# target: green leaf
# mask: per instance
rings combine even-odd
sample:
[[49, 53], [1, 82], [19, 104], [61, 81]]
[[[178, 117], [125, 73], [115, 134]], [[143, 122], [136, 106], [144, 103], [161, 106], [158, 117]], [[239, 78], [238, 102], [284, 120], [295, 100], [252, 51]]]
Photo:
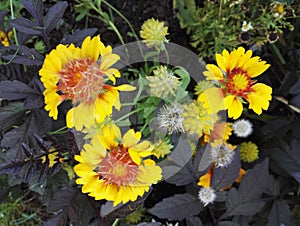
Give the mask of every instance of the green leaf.
[[161, 201], [162, 202], [157, 203], [154, 207], [149, 209], [148, 212], [160, 218], [165, 218], [171, 221], [174, 221], [186, 219], [198, 214], [202, 209], [202, 206], [197, 198], [187, 193], [183, 194], [177, 194], [171, 197], [166, 198]]

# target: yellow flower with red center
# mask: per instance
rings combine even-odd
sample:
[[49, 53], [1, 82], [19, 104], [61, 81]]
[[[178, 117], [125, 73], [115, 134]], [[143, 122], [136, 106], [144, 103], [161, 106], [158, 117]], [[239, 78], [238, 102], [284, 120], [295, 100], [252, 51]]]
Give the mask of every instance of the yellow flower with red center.
[[39, 72], [45, 88], [44, 94], [45, 98], [45, 109], [49, 112], [49, 116], [56, 120], [58, 115], [58, 107], [64, 100], [68, 99], [72, 100], [73, 104], [79, 104], [67, 113], [67, 127], [74, 127], [78, 130], [82, 130], [83, 126], [90, 128], [95, 122], [102, 122], [106, 116], [112, 113], [113, 106], [118, 110], [120, 109], [119, 90], [124, 90], [129, 91], [136, 88], [126, 85], [115, 87], [108, 83], [115, 83], [115, 78], [120, 76], [120, 72], [116, 69], [110, 67], [120, 59], [118, 55], [113, 53], [110, 46], [105, 46], [100, 40], [99, 35], [91, 39], [89, 36], [83, 41], [81, 48], [75, 47], [73, 44], [69, 45], [64, 45], [60, 44], [45, 57], [44, 64]]
[[229, 53], [227, 50], [223, 50], [222, 54], [216, 54], [217, 66], [209, 63], [206, 67], [207, 71], [203, 73], [206, 77], [207, 80], [214, 80], [218, 87], [210, 88], [201, 94], [198, 98], [208, 110], [214, 113], [220, 110], [228, 109], [228, 116], [235, 119], [239, 118], [242, 113], [243, 108], [243, 104], [246, 100], [249, 104], [249, 109], [252, 109], [256, 114], [261, 114], [263, 110], [267, 110], [269, 106], [269, 101], [271, 100], [272, 88], [269, 86], [262, 83], [257, 83], [252, 79], [261, 74], [271, 66], [264, 61], [260, 61], [260, 57], [252, 57], [252, 51], [248, 50], [246, 53], [244, 48], [240, 47]]
[[85, 144], [80, 154], [74, 157], [79, 163], [74, 168], [75, 173], [80, 177], [76, 181], [77, 184], [82, 184], [82, 192], [86, 193], [98, 200], [105, 199], [114, 202], [114, 206], [122, 202], [135, 201], [140, 196], [147, 192], [152, 184], [156, 184], [162, 177], [162, 171], [160, 167], [156, 165], [153, 160], [144, 158], [153, 154], [153, 145], [148, 141], [140, 141], [142, 133], [129, 130], [122, 138], [120, 130], [115, 124], [110, 124], [103, 127], [102, 131], [99, 132], [98, 136], [94, 136], [90, 144]]

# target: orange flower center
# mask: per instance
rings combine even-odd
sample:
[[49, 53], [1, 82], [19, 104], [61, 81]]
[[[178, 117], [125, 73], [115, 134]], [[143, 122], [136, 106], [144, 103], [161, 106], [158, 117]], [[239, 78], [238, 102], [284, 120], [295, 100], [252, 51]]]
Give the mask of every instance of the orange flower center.
[[107, 184], [115, 184], [119, 186], [126, 185], [133, 183], [136, 179], [138, 172], [139, 172], [138, 165], [134, 163], [129, 155], [128, 150], [124, 148], [122, 144], [120, 144], [120, 147], [113, 149], [110, 153], [109, 151], [104, 159], [97, 168], [96, 170], [98, 174], [99, 174], [101, 179], [105, 180]]
[[58, 91], [62, 92], [66, 99], [72, 99], [76, 102], [82, 100], [89, 101], [87, 100], [92, 100], [96, 99], [99, 93], [101, 93], [107, 77], [104, 74], [100, 69], [98, 64], [90, 59], [86, 58], [84, 59], [77, 59], [65, 65], [64, 66], [59, 73], [60, 74], [60, 78], [59, 82], [57, 86]]
[[234, 95], [241, 97], [245, 97], [250, 91], [251, 93], [251, 87], [253, 83], [253, 81], [251, 81], [251, 77], [247, 74], [248, 73], [240, 68], [234, 68], [229, 74], [228, 72], [227, 81], [224, 82], [227, 89], [227, 92], [233, 95]]

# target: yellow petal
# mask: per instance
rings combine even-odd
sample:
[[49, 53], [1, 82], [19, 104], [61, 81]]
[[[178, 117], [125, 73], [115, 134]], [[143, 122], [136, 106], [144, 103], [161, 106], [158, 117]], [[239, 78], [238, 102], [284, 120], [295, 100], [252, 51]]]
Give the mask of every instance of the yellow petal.
[[241, 101], [236, 97], [232, 95], [228, 95], [230, 96], [226, 96], [224, 100], [226, 108], [227, 110], [228, 108], [228, 117], [235, 119], [239, 118], [241, 115], [243, 110], [243, 106]]
[[203, 107], [206, 108], [209, 114], [214, 114], [220, 111], [225, 109], [224, 101], [223, 100], [224, 98], [222, 90], [220, 88], [216, 88], [214, 87], [206, 90], [198, 96], [197, 102], [198, 101], [199, 101], [203, 103]]
[[218, 66], [212, 64], [208, 64], [206, 67], [207, 70], [209, 70], [202, 73], [206, 76], [206, 80], [222, 80], [223, 78], [223, 74], [219, 67], [216, 67]]
[[123, 136], [122, 144], [123, 142], [124, 147], [128, 147], [127, 148], [135, 146], [140, 140], [141, 138], [141, 133], [139, 132], [135, 132], [133, 131], [135, 130], [131, 129]]

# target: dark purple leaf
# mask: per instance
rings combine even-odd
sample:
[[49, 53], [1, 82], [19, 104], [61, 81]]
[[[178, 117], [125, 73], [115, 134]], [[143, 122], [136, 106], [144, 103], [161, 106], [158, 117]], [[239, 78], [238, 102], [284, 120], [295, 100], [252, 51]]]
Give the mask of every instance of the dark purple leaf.
[[187, 226], [203, 226], [203, 224], [199, 217], [192, 217], [190, 218], [189, 218], [186, 220]]
[[35, 20], [38, 24], [39, 26], [43, 26], [43, 18], [42, 20], [43, 14], [43, 1], [37, 0], [22, 0], [22, 3], [26, 9]]
[[23, 56], [17, 55], [10, 54], [1, 56], [4, 60], [10, 61], [16, 64], [21, 64], [31, 66], [39, 66], [43, 64], [43, 61], [38, 59], [30, 58], [29, 57], [31, 56]]
[[71, 35], [68, 34], [64, 36], [62, 40], [61, 41], [62, 44], [72, 44], [72, 43], [76, 45], [77, 46], [81, 46], [82, 43], [84, 39], [88, 36], [93, 36], [97, 31], [97, 29], [95, 28], [88, 28], [86, 29], [78, 30], [76, 31]]
[[264, 206], [265, 202], [260, 198], [262, 194], [266, 188], [268, 180], [269, 175], [268, 170], [268, 159], [266, 159], [249, 170], [247, 172], [244, 176], [240, 184], [238, 192], [235, 188], [231, 188], [228, 193], [226, 201], [227, 211], [222, 215], [221, 220], [229, 216], [238, 215], [242, 215], [249, 216], [253, 215], [259, 211]]
[[18, 127], [4, 134], [3, 138], [1, 141], [1, 147], [9, 149], [6, 154], [6, 161], [9, 162], [15, 161], [17, 159], [21, 160], [24, 159], [24, 154], [22, 150], [22, 143], [26, 143], [32, 148], [37, 146], [36, 141], [33, 135], [37, 134], [41, 135], [50, 130], [52, 121], [48, 116], [48, 114], [45, 110], [41, 109], [35, 109], [31, 111], [25, 123]]
[[165, 218], [171, 221], [180, 220], [186, 219], [196, 215], [201, 211], [202, 207], [202, 206], [199, 200], [195, 197], [187, 193], [183, 194], [177, 194], [171, 197], [169, 197], [164, 199], [153, 207], [148, 210], [149, 213], [154, 215], [160, 218]]
[[270, 166], [272, 167], [276, 166], [279, 167], [286, 172], [293, 176], [294, 173], [295, 179], [297, 179], [297, 175], [300, 171], [300, 140], [296, 139], [293, 139], [290, 143], [290, 145], [288, 144], [283, 140], [278, 140], [275, 142], [273, 144], [269, 149], [268, 155], [269, 155], [271, 163]]
[[113, 206], [113, 202], [109, 201], [102, 205], [100, 211], [100, 215], [101, 217], [112, 218], [118, 218], [122, 217], [122, 218], [133, 212], [136, 209], [143, 204], [146, 199], [151, 192], [151, 190], [145, 194], [141, 197], [139, 197], [136, 201], [132, 202], [129, 202], [125, 204], [122, 203], [117, 205], [118, 206]]
[[24, 117], [26, 111], [23, 106], [23, 103], [19, 102], [9, 102], [8, 105], [1, 107], [0, 108], [0, 131], [1, 133], [5, 132], [11, 128], [12, 126], [17, 125], [21, 122]]
[[239, 226], [241, 225], [235, 222], [229, 221], [222, 221], [218, 223], [218, 226]]
[[4, 163], [0, 165], [0, 173], [4, 173], [6, 174], [11, 172], [11, 173], [15, 174], [19, 173], [22, 168], [27, 162], [25, 161], [16, 161], [18, 162], [14, 162]]
[[48, 35], [52, 30], [53, 30], [60, 19], [62, 18], [65, 11], [68, 5], [69, 4], [65, 1], [63, 2], [59, 2], [54, 5], [49, 9], [47, 14], [45, 18], [45, 30]]
[[8, 100], [14, 100], [23, 99], [32, 96], [36, 96], [40, 95], [39, 93], [31, 88], [27, 85], [23, 83], [16, 80], [12, 81], [4, 81], [0, 82], [0, 98], [2, 98]]
[[172, 166], [168, 166], [162, 167], [163, 174], [163, 178], [169, 183], [174, 184], [178, 186], [186, 185], [191, 183], [195, 181], [193, 174], [191, 163], [184, 166], [185, 167]]
[[72, 203], [78, 193], [79, 192], [75, 189], [71, 187], [67, 187], [65, 188], [64, 188], [55, 193], [53, 197], [49, 202], [48, 206], [47, 207], [47, 212], [51, 213], [55, 213], [63, 210], [67, 210]]
[[233, 160], [231, 164], [227, 167], [219, 167], [214, 169], [211, 183], [211, 187], [215, 189], [215, 190], [219, 190], [230, 185], [236, 180], [239, 175], [239, 172], [241, 167], [239, 154], [239, 150], [235, 150], [235, 155]]
[[63, 212], [62, 212], [51, 218], [44, 223], [44, 226], [62, 226], [67, 225], [68, 216], [67, 215], [64, 210]]
[[25, 18], [17, 18], [11, 21], [10, 22], [10, 26], [11, 26], [17, 29], [17, 30], [26, 34], [33, 35], [37, 35], [42, 36], [44, 28], [39, 26], [38, 24], [29, 20]]
[[290, 225], [290, 217], [291, 215], [289, 207], [285, 201], [281, 199], [276, 199], [273, 204], [271, 211], [270, 210], [268, 221], [269, 219], [268, 225]]
[[24, 152], [26, 157], [28, 158], [32, 157], [33, 154], [31, 149], [30, 148], [26, 143], [22, 143], [22, 148]]
[[245, 175], [244, 175], [239, 187], [239, 191], [240, 195], [242, 198], [243, 202], [247, 202], [247, 201], [259, 198], [265, 189], [267, 185], [269, 175], [268, 170], [269, 162], [267, 157], [264, 161], [258, 164], [252, 169], [248, 170]]

